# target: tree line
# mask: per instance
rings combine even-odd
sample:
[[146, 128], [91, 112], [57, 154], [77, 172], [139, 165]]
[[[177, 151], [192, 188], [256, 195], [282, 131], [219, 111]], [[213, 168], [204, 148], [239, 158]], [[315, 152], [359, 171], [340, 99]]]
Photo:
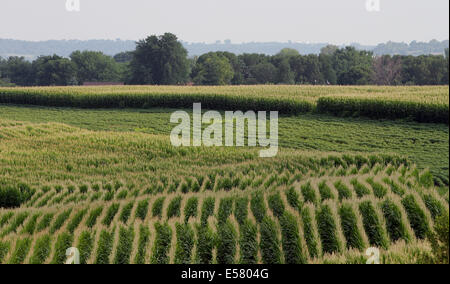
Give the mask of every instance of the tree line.
[[167, 33], [160, 36], [152, 36], [137, 42], [135, 51], [120, 53], [112, 57], [99, 52], [87, 51], [74, 51], [68, 59], [57, 55], [42, 56], [31, 62], [19, 57], [0, 58], [0, 86], [28, 86], [81, 85], [87, 82], [121, 82], [131, 85], [183, 85], [187, 84], [206, 85], [297, 84], [339, 85], [449, 85], [449, 49], [445, 49], [445, 55], [428, 55], [414, 56], [392, 55], [375, 56], [373, 52], [357, 50], [353, 47], [340, 48], [330, 45], [323, 48], [320, 54], [301, 55], [297, 50], [287, 48], [272, 56], [261, 54], [246, 54], [238, 55], [228, 52], [210, 52], [197, 57], [188, 57], [188, 52], [174, 34]]

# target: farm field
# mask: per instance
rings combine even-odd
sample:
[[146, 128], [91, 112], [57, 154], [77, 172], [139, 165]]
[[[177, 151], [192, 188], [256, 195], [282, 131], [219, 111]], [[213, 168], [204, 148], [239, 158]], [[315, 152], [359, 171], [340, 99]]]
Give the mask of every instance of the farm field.
[[[448, 87], [307, 87], [263, 86], [259, 87], [200, 87], [0, 88], [0, 190], [6, 192], [15, 188], [22, 192], [21, 204], [18, 208], [0, 209], [0, 263], [64, 263], [66, 248], [74, 246], [81, 251], [80, 263], [244, 263], [367, 263], [366, 248], [380, 247], [382, 263], [427, 263], [432, 255], [432, 247], [427, 237], [440, 217], [448, 214], [449, 202], [448, 182], [449, 168]], [[259, 159], [259, 148], [199, 147], [175, 148], [170, 144], [169, 135], [174, 125], [170, 123], [170, 115], [179, 107], [188, 111], [194, 99], [216, 110], [250, 108], [252, 104], [258, 111], [275, 102], [281, 113], [279, 124], [280, 149], [277, 158]], [[329, 99], [348, 106], [347, 113], [334, 111]], [[378, 108], [376, 116], [364, 108]], [[380, 117], [387, 108], [394, 109]], [[179, 97], [188, 98], [177, 103]], [[133, 104], [133, 96], [139, 97]]]
[[421, 122], [448, 123], [449, 111], [449, 90], [446, 86], [422, 87], [352, 87], [318, 86], [236, 86], [214, 87], [192, 87], [182, 86], [176, 87], [116, 86], [114, 87], [48, 87], [26, 88], [0, 88], [0, 103], [5, 103], [68, 107], [97, 108], [121, 108], [125, 107], [138, 108], [166, 107], [175, 108], [190, 108], [194, 102], [201, 102], [205, 108], [221, 110], [243, 110], [268, 109], [286, 114], [296, 114], [314, 111], [344, 116], [364, 116], [378, 119], [383, 118], [393, 119], [402, 118], [408, 118]]

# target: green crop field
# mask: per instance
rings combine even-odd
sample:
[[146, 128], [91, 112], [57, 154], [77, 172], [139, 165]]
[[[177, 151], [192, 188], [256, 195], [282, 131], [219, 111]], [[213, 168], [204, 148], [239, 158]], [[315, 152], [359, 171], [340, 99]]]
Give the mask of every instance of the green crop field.
[[[366, 249], [373, 246], [381, 249], [381, 263], [430, 263], [434, 252], [429, 237], [439, 219], [449, 212], [449, 130], [448, 125], [449, 87], [321, 87], [317, 86], [169, 87], [125, 87], [0, 88], [0, 208], [0, 263], [62, 263], [66, 261], [66, 248], [79, 248], [81, 263], [178, 263], [246, 263], [367, 263]], [[205, 109], [226, 110], [279, 110], [279, 152], [275, 158], [259, 158], [259, 148], [241, 147], [173, 147], [168, 136], [175, 125], [170, 123], [170, 115], [179, 108], [191, 112], [193, 102], [201, 102]]]

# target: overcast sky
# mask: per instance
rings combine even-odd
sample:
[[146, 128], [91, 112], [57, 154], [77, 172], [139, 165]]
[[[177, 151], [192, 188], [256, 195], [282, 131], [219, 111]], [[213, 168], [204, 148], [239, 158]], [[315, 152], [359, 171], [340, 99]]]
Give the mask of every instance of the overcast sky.
[[368, 12], [366, 8], [366, 0], [80, 0], [80, 12], [67, 12], [66, 7], [66, 0], [0, 0], [0, 38], [31, 40], [66, 39], [126, 39], [137, 40], [151, 34], [174, 33], [182, 40], [192, 42], [212, 42], [220, 40], [230, 39], [234, 42], [266, 41], [328, 42], [338, 44], [357, 42], [364, 44], [375, 44], [388, 41], [428, 41], [432, 39], [444, 40], [449, 38], [449, 0], [379, 0], [381, 10], [377, 12]]

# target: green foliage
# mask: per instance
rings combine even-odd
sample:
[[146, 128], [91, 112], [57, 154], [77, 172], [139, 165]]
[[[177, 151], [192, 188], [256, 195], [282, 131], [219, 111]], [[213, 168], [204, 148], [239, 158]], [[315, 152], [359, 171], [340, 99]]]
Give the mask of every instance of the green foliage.
[[9, 264], [22, 264], [25, 260], [25, 259], [28, 254], [29, 253], [32, 241], [31, 239], [27, 237], [28, 238], [18, 239], [16, 242], [15, 248], [9, 260]]
[[141, 225], [139, 231], [139, 236], [137, 252], [135, 258], [134, 263], [137, 264], [145, 264], [148, 244], [150, 240], [150, 231], [148, 227], [143, 225]]
[[317, 199], [315, 190], [314, 189], [309, 182], [301, 187], [301, 191], [304, 198], [305, 203], [310, 203], [315, 204], [317, 203]]
[[415, 199], [413, 195], [409, 195], [402, 199], [402, 203], [408, 216], [409, 221], [417, 239], [425, 239], [430, 230], [429, 224], [424, 211], [421, 208]]
[[114, 218], [118, 212], [121, 204], [115, 203], [108, 208], [105, 216], [103, 220], [102, 219], [102, 224], [108, 227], [110, 226]]
[[341, 252], [341, 245], [338, 238], [337, 227], [336, 222], [333, 216], [333, 214], [329, 206], [324, 205], [316, 212], [318, 229], [320, 237], [322, 244], [322, 249], [324, 254], [327, 253], [331, 254], [333, 253], [337, 253]]
[[240, 264], [250, 265], [258, 263], [258, 252], [259, 248], [257, 238], [258, 231], [257, 226], [248, 220], [245, 220], [240, 226], [240, 238], [239, 242], [241, 259], [240, 260]]
[[52, 220], [54, 216], [54, 213], [46, 213], [41, 219], [38, 225], [37, 224], [36, 232], [40, 232], [44, 230], [49, 227]]
[[406, 192], [404, 188], [403, 188], [392, 180], [388, 178], [385, 178], [383, 181], [390, 186], [391, 190], [393, 193], [402, 197]]
[[113, 248], [114, 234], [115, 229], [113, 229], [110, 233], [106, 230], [102, 230], [100, 233], [96, 255], [95, 262], [95, 264], [109, 264], [110, 262], [110, 257]]
[[122, 209], [119, 219], [123, 224], [127, 224], [129, 218], [131, 214], [132, 210], [134, 206], [134, 201], [130, 201], [132, 202], [127, 203]]
[[234, 71], [232, 66], [230, 62], [226, 56], [219, 52], [210, 52], [199, 57], [193, 70], [192, 71], [192, 77], [194, 82], [199, 85], [229, 85], [234, 76]]
[[174, 85], [186, 83], [188, 76], [188, 72], [189, 66], [187, 58], [187, 51], [179, 41], [175, 35], [167, 33], [160, 36], [151, 36], [137, 42], [136, 50], [133, 53], [133, 58], [130, 64], [131, 77], [128, 83], [142, 85], [146, 84], [167, 85]]
[[433, 219], [434, 220], [445, 213], [445, 208], [433, 195], [429, 194], [424, 194], [423, 196], [423, 200]]
[[175, 252], [175, 257], [174, 264], [192, 264], [192, 253], [195, 242], [195, 234], [193, 228], [188, 224], [176, 224], [176, 232], [177, 240]]
[[94, 247], [94, 240], [95, 234], [94, 232], [86, 231], [82, 231], [80, 235], [78, 241], [77, 248], [79, 249], [80, 255], [80, 264], [86, 264], [92, 253], [92, 251]]
[[289, 205], [293, 208], [298, 211], [301, 211], [302, 205], [300, 201], [300, 196], [298, 192], [296, 191], [294, 187], [290, 187], [286, 192], [286, 197]]
[[387, 193], [387, 189], [379, 183], [376, 182], [372, 179], [374, 178], [368, 178], [367, 181], [368, 184], [370, 184], [373, 190], [375, 197], [380, 198], [380, 199], [385, 197]]
[[242, 226], [246, 221], [248, 217], [249, 201], [248, 197], [244, 196], [245, 197], [236, 197], [235, 200], [235, 208], [234, 215], [238, 223]]
[[361, 214], [363, 218], [363, 222], [364, 228], [368, 237], [370, 244], [374, 246], [386, 249], [388, 248], [388, 241], [385, 234], [383, 227], [374, 207], [370, 201], [365, 201], [360, 204], [359, 209]]
[[322, 202], [326, 200], [331, 200], [335, 198], [330, 187], [326, 184], [326, 181], [321, 181], [323, 182], [319, 183], [319, 190]]
[[120, 227], [119, 232], [119, 238], [115, 256], [114, 259], [114, 264], [129, 264], [131, 256], [134, 237], [134, 231], [132, 227], [127, 229], [128, 228]]
[[198, 237], [196, 245], [196, 254], [195, 259], [198, 264], [213, 264], [213, 250], [215, 246], [216, 237], [214, 233], [211, 229], [207, 224], [201, 224], [197, 226], [197, 235]]
[[237, 249], [236, 245], [237, 239], [237, 234], [235, 229], [233, 225], [230, 220], [225, 220], [225, 222], [217, 226], [217, 264], [235, 264], [235, 258]]
[[381, 208], [383, 212], [386, 222], [387, 231], [390, 238], [391, 242], [395, 243], [399, 240], [404, 240], [408, 243], [411, 239], [411, 235], [410, 237], [402, 218], [402, 214], [400, 210], [396, 204], [390, 200], [386, 200], [381, 204]]
[[280, 247], [280, 241], [278, 235], [278, 230], [275, 222], [268, 217], [264, 217], [260, 225], [260, 232], [261, 236], [260, 239], [260, 247], [262, 258], [262, 262], [265, 264], [282, 264], [282, 257]]
[[72, 234], [73, 234], [83, 219], [87, 212], [87, 209], [84, 209], [75, 214], [75, 215], [72, 219], [68, 224], [67, 227], [67, 231]]
[[16, 232], [17, 232], [18, 228], [22, 225], [29, 215], [29, 213], [27, 212], [22, 212], [18, 214], [14, 217], [14, 218], [10, 223], [8, 227], [2, 232], [0, 236], [2, 237], [6, 236], [11, 233]]
[[173, 198], [171, 202], [169, 204], [167, 210], [167, 218], [170, 219], [176, 217], [180, 217], [181, 213], [181, 207], [182, 197], [180, 196]]
[[0, 264], [3, 264], [4, 262], [4, 260], [10, 249], [10, 244], [11, 243], [7, 242], [0, 241]]
[[355, 178], [351, 180], [351, 185], [352, 183], [355, 192], [358, 198], [361, 198], [367, 195], [370, 195], [370, 190], [362, 184]]
[[14, 216], [14, 213], [10, 211], [11, 212], [6, 212], [5, 215], [4, 213], [0, 219], [0, 229], [6, 224], [7, 224], [10, 219]]
[[223, 198], [220, 200], [218, 214], [217, 218], [219, 225], [220, 226], [226, 223], [228, 219], [231, 215], [233, 211], [233, 205], [234, 199], [230, 197], [225, 197], [227, 198]]
[[87, 219], [86, 222], [86, 226], [89, 228], [93, 228], [95, 225], [99, 216], [102, 214], [103, 210], [103, 206], [99, 206], [91, 210], [90, 214]]
[[22, 197], [20, 192], [17, 188], [11, 187], [2, 187], [0, 184], [0, 208], [15, 208], [20, 206], [22, 202]]
[[26, 234], [33, 235], [34, 232], [36, 227], [37, 221], [37, 219], [42, 215], [39, 213], [35, 213], [34, 215], [30, 217], [28, 221], [24, 227], [22, 231], [22, 233]]
[[187, 200], [184, 210], [185, 220], [186, 225], [188, 223], [190, 218], [196, 218], [198, 214], [198, 198], [196, 197], [192, 197]]
[[155, 240], [152, 254], [151, 259], [151, 264], [169, 264], [169, 256], [168, 254], [171, 246], [172, 236], [172, 230], [168, 224], [164, 224], [156, 223], [155, 226], [155, 232], [156, 236]]
[[152, 209], [152, 216], [155, 217], [162, 218], [162, 212], [165, 200], [165, 197], [161, 197], [157, 199], [156, 199], [153, 204]]
[[350, 205], [345, 204], [340, 207], [339, 211], [339, 215], [341, 220], [341, 225], [348, 249], [356, 249], [362, 251], [365, 245], [357, 224], [357, 217], [353, 209]]
[[433, 176], [429, 171], [425, 171], [419, 176], [419, 180], [418, 180], [421, 185], [426, 188], [431, 188], [434, 184], [434, 180]]
[[352, 197], [352, 193], [350, 189], [341, 181], [337, 181], [334, 185], [338, 192], [339, 197], [339, 201], [343, 201], [345, 199], [351, 199]]
[[73, 239], [73, 235], [65, 232], [62, 232], [58, 237], [55, 246], [54, 251], [53, 258], [51, 262], [53, 264], [62, 264], [65, 262], [66, 258], [66, 252], [68, 248], [72, 247]]
[[149, 199], [145, 199], [139, 202], [138, 203], [135, 215], [136, 215], [136, 218], [138, 218], [143, 221], [146, 219], [148, 213], [149, 203]]
[[291, 213], [285, 212], [283, 216], [280, 217], [280, 222], [282, 238], [282, 244], [284, 255], [284, 259], [286, 264], [307, 264], [307, 258], [305, 257], [301, 243], [301, 238], [299, 232], [299, 228], [296, 219]]
[[319, 255], [319, 251], [318, 246], [317, 237], [314, 230], [314, 222], [311, 215], [309, 208], [305, 208], [301, 210], [301, 215], [303, 222], [303, 226], [304, 235], [308, 249], [310, 257], [313, 258], [317, 258]]
[[432, 246], [433, 256], [431, 262], [427, 263], [442, 264], [449, 264], [449, 216], [447, 212], [437, 218], [434, 227], [434, 231], [429, 234], [428, 238], [430, 241]]
[[255, 218], [258, 223], [261, 223], [266, 215], [266, 207], [263, 192], [259, 191], [256, 191], [252, 193], [252, 194], [250, 206], [252, 212]]
[[209, 217], [214, 215], [215, 205], [215, 198], [213, 197], [208, 197], [203, 200], [201, 218], [201, 224], [203, 225], [207, 224], [208, 219]]
[[269, 207], [273, 212], [275, 217], [280, 218], [282, 217], [285, 211], [285, 207], [283, 201], [279, 192], [278, 193], [271, 195], [268, 198], [268, 203]]
[[50, 235], [43, 235], [37, 239], [35, 245], [34, 244], [33, 254], [30, 260], [30, 264], [44, 264], [50, 255], [51, 249], [51, 239]]
[[118, 82], [122, 81], [121, 74], [120, 66], [112, 57], [105, 55], [101, 52], [89, 51], [75, 51], [70, 55], [71, 61], [75, 64], [76, 68], [76, 75], [79, 83], [81, 84], [85, 82]]

